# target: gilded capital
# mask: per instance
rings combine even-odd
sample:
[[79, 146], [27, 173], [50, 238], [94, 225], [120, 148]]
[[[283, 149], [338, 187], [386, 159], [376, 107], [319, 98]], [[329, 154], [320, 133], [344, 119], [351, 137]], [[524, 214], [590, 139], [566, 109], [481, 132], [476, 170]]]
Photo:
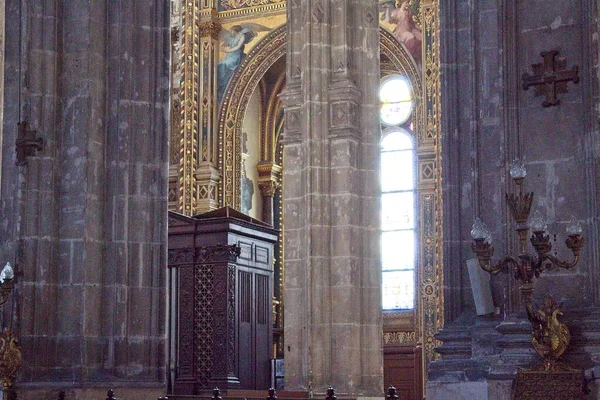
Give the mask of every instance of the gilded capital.
[[200, 33], [200, 37], [203, 38], [209, 37], [213, 39], [218, 39], [221, 30], [221, 26], [220, 22], [213, 20], [209, 20], [200, 23], [199, 28]]
[[259, 182], [258, 185], [262, 195], [265, 197], [274, 197], [277, 190], [280, 186], [280, 183], [276, 181], [270, 180], [267, 181]]

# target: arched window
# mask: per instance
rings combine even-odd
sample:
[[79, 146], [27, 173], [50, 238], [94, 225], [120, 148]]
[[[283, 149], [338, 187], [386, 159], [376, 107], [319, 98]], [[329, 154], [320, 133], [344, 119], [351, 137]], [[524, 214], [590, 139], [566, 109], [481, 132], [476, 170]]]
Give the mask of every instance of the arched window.
[[391, 75], [382, 80], [380, 90], [381, 112], [381, 122], [384, 127], [381, 144], [382, 232], [381, 238], [382, 270], [382, 304], [384, 310], [413, 309], [415, 305], [415, 293], [416, 237], [416, 222], [415, 167], [415, 149], [414, 136], [411, 129], [411, 118], [414, 106], [411, 84], [403, 75]]

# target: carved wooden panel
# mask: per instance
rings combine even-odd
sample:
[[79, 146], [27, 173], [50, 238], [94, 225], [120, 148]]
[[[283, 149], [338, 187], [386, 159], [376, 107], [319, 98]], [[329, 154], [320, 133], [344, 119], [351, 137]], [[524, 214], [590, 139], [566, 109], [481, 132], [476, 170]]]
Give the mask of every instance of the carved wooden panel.
[[197, 265], [195, 268], [195, 305], [194, 303], [195, 328], [197, 367], [197, 375], [202, 385], [207, 385], [211, 376], [213, 353], [213, 309], [212, 305], [213, 301], [213, 292], [212, 288], [213, 278], [213, 265]]

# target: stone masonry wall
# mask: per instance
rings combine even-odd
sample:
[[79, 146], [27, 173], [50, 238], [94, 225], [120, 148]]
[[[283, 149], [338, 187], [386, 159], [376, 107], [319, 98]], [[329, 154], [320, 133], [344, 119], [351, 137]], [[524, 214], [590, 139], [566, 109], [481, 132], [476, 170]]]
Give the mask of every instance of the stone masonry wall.
[[[13, 301], [4, 308], [5, 323], [16, 329], [22, 343], [23, 363], [17, 382], [20, 396], [26, 398], [28, 389], [44, 390], [61, 386], [162, 387], [165, 381], [165, 290], [169, 83], [169, 2], [157, 0], [113, 1], [29, 1], [7, 0], [5, 92], [0, 203], [0, 261], [16, 264], [23, 275], [18, 281]], [[23, 120], [44, 139], [44, 148], [23, 167], [15, 166], [16, 125]]]

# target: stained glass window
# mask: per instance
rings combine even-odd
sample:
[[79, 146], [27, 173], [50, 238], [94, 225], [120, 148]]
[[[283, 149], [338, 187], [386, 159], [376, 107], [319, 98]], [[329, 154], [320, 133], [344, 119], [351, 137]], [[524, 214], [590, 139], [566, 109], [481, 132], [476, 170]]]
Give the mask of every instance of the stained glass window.
[[380, 90], [381, 110], [381, 121], [385, 128], [381, 144], [381, 169], [382, 207], [381, 211], [382, 223], [381, 243], [382, 269], [382, 305], [384, 310], [413, 309], [415, 304], [415, 283], [416, 247], [416, 201], [414, 168], [415, 162], [415, 152], [414, 137], [409, 125], [413, 109], [412, 89], [407, 79], [399, 74], [383, 79]]

